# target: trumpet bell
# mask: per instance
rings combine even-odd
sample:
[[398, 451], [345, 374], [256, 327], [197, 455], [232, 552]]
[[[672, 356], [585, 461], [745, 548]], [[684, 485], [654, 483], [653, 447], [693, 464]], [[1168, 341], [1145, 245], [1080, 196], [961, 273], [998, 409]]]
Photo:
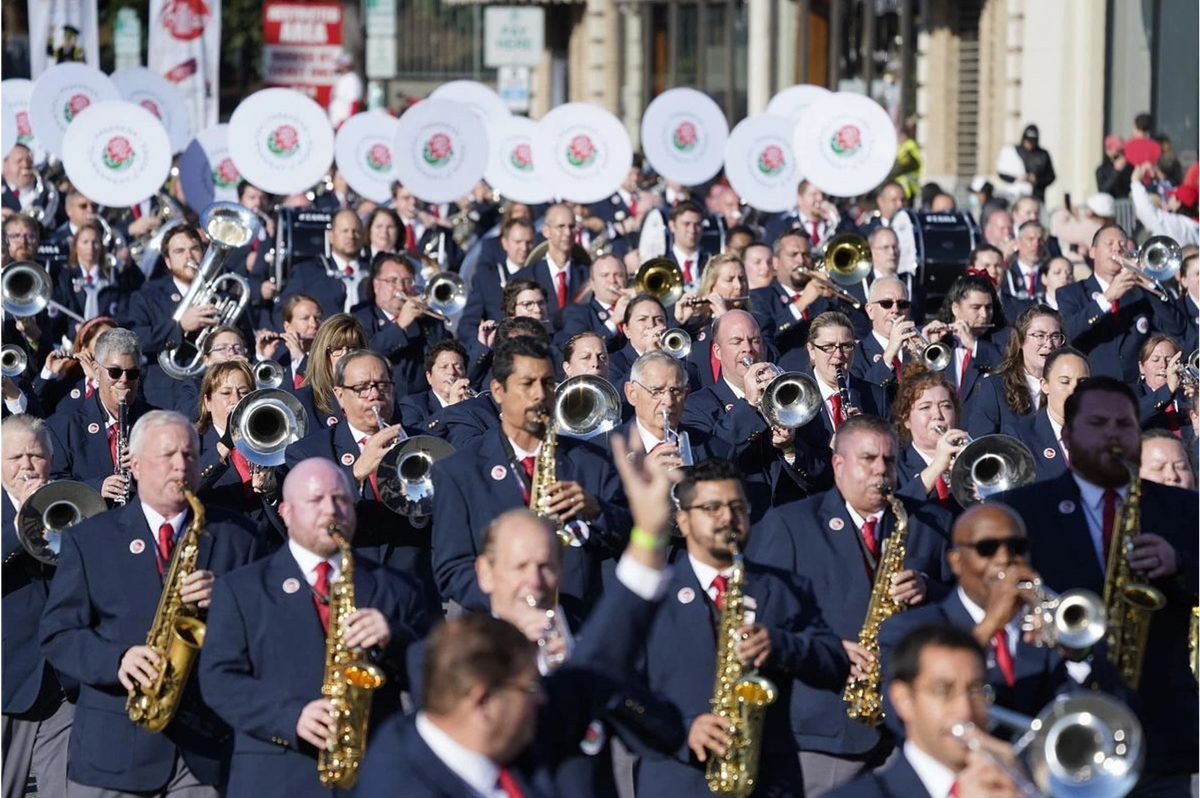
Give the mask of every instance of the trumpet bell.
[[48, 272], [38, 264], [32, 261], [19, 261], [10, 264], [4, 268], [0, 282], [4, 312], [17, 317], [26, 317], [36, 315], [46, 308], [52, 296], [52, 285]]
[[259, 389], [249, 393], [241, 399], [230, 414], [229, 427], [236, 448], [250, 462], [259, 466], [277, 466], [284, 463], [286, 447], [307, 435], [308, 420], [305, 409], [293, 395], [281, 389]]
[[770, 425], [790, 429], [795, 429], [803, 426], [814, 418], [822, 405], [820, 390], [815, 380], [802, 372], [785, 372], [773, 378], [764, 391], [760, 403], [760, 409]]
[[952, 493], [961, 506], [966, 507], [997, 493], [1032, 483], [1035, 478], [1035, 461], [1029, 449], [1017, 438], [1008, 435], [992, 434], [973, 440], [957, 455], [950, 474], [950, 487]]
[[3, 376], [12, 379], [16, 379], [23, 375], [28, 366], [28, 357], [23, 349], [15, 344], [5, 344], [0, 352], [0, 360]]
[[865, 237], [852, 233], [843, 233], [834, 236], [826, 242], [822, 249], [822, 267], [834, 283], [844, 286], [860, 283], [872, 269], [872, 260], [869, 245]]
[[1084, 651], [1104, 638], [1107, 628], [1107, 613], [1103, 601], [1093, 592], [1081, 588], [1063, 593], [1041, 607], [1044, 645], [1061, 647], [1073, 651]]
[[272, 389], [277, 388], [282, 384], [285, 372], [284, 367], [275, 360], [264, 360], [254, 364], [253, 371], [257, 389]]
[[431, 475], [432, 464], [454, 453], [454, 447], [442, 439], [432, 436], [415, 436], [388, 450], [377, 470], [377, 481], [381, 501], [396, 514], [412, 518], [425, 518], [432, 515], [434, 490]]
[[661, 257], [649, 260], [642, 264], [634, 280], [637, 292], [647, 294], [657, 299], [665, 306], [674, 305], [682, 296], [685, 289], [681, 267], [669, 258]]
[[593, 375], [579, 375], [562, 382], [555, 391], [554, 404], [554, 418], [559, 434], [567, 437], [585, 439], [610, 431], [621, 422], [621, 402], [615, 388], [606, 379]]
[[459, 314], [463, 311], [467, 302], [467, 291], [466, 284], [460, 276], [452, 272], [443, 271], [438, 273], [427, 283], [424, 293], [424, 301], [430, 309], [447, 317]]
[[1138, 251], [1137, 261], [1139, 269], [1147, 277], [1160, 283], [1168, 281], [1177, 275], [1182, 265], [1182, 247], [1173, 239], [1168, 236], [1159, 235], [1148, 238]]
[[43, 485], [26, 500], [17, 516], [15, 528], [18, 541], [27, 552], [38, 561], [48, 565], [56, 565], [61, 547], [62, 531], [107, 510], [107, 504], [98, 492], [84, 483], [70, 480], [60, 480]]
[[1029, 767], [1035, 783], [1047, 795], [1085, 795], [1089, 798], [1118, 798], [1127, 794], [1138, 780], [1145, 754], [1141, 724], [1127, 706], [1100, 692], [1090, 692], [1082, 695], [1061, 696], [1043, 709], [1019, 743], [1029, 752]]
[[680, 360], [686, 359], [690, 354], [692, 346], [691, 336], [683, 328], [671, 328], [662, 333], [660, 339], [660, 345], [662, 350], [673, 357]]
[[949, 366], [952, 361], [953, 355], [952, 349], [948, 346], [940, 342], [933, 342], [926, 346], [923, 351], [921, 357], [924, 364], [929, 370], [938, 372], [943, 371]]

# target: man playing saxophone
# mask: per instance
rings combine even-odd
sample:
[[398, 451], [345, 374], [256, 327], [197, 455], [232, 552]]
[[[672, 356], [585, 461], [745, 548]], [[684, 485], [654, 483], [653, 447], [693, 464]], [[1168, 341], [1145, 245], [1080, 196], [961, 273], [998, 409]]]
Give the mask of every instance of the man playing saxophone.
[[[215, 797], [224, 782], [230, 749], [229, 729], [203, 703], [193, 681], [187, 685], [173, 720], [162, 733], [153, 733], [130, 720], [125, 709], [127, 693], [136, 684], [148, 688], [155, 682], [162, 658], [146, 644], [175, 545], [190, 523], [190, 509], [179, 486], [182, 482], [195, 491], [199, 481], [197, 433], [181, 414], [154, 410], [137, 421], [130, 436], [130, 467], [140, 486], [136, 497], [123, 507], [102, 513], [66, 531], [40, 628], [41, 647], [54, 669], [81, 684], [69, 746], [67, 796], [86, 798], [133, 795]], [[215, 577], [254, 560], [264, 550], [252, 526], [229, 511], [209, 506], [195, 569], [181, 580], [181, 601], [202, 614], [209, 604]]]
[[[330, 700], [322, 696], [326, 647], [343, 561], [329, 526], [334, 523], [351, 542], [358, 526], [354, 507], [358, 492], [342, 469], [327, 459], [311, 458], [298, 463], [285, 478], [279, 512], [287, 526], [288, 543], [271, 555], [221, 579], [214, 592], [208, 635], [198, 673], [205, 700], [234, 729], [235, 739], [227, 796], [278, 795], [323, 798], [334, 794], [318, 778], [317, 756], [336, 727]], [[387, 682], [372, 694], [370, 727], [400, 708], [399, 695], [405, 684], [404, 653], [407, 646], [428, 630], [427, 612], [416, 580], [361, 557], [353, 560], [354, 613], [348, 617], [341, 645], [383, 669]]]

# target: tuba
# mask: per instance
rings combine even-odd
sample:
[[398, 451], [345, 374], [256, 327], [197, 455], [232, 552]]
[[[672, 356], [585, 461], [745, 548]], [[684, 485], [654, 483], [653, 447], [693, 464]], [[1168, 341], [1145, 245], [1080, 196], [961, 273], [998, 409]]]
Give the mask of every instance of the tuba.
[[15, 380], [24, 374], [28, 366], [28, 357], [24, 349], [15, 344], [5, 344], [0, 351], [0, 367], [3, 377]]
[[989, 434], [973, 440], [967, 435], [967, 444], [956, 456], [949, 475], [949, 486], [954, 497], [963, 508], [986, 499], [991, 495], [1032, 483], [1036, 476], [1035, 461], [1027, 446], [1015, 437], [1001, 434]]
[[558, 434], [568, 437], [586, 439], [610, 431], [621, 422], [621, 402], [616, 390], [606, 379], [593, 375], [579, 375], [568, 379], [557, 387], [554, 398], [554, 420]]
[[277, 466], [283, 463], [287, 446], [303, 438], [307, 433], [308, 422], [306, 410], [291, 393], [281, 389], [259, 389], [249, 393], [241, 399], [229, 415], [228, 428], [236, 449], [251, 463], [257, 466]]
[[1141, 482], [1137, 463], [1128, 460], [1120, 447], [1114, 447], [1110, 453], [1122, 462], [1129, 474], [1129, 494], [1117, 512], [1110, 541], [1103, 598], [1108, 620], [1107, 640], [1109, 648], [1109, 659], [1131, 689], [1136, 690], [1139, 684], [1152, 614], [1166, 606], [1166, 598], [1162, 591], [1146, 582], [1142, 582], [1129, 565], [1129, 553], [1133, 547], [1133, 538], [1140, 533]]
[[762, 745], [762, 727], [767, 707], [776, 700], [778, 692], [775, 685], [739, 659], [735, 649], [742, 637], [740, 631], [745, 623], [745, 601], [744, 590], [745, 568], [744, 558], [731, 536], [729, 543], [734, 546], [733, 567], [724, 595], [717, 633], [717, 650], [714, 692], [710, 703], [712, 712], [723, 720], [733, 742], [723, 756], [711, 755], [706, 766], [705, 778], [710, 792], [716, 795], [744, 798], [752, 793], [756, 786]]
[[666, 257], [655, 257], [642, 264], [637, 273], [634, 281], [637, 292], [652, 296], [665, 306], [674, 305], [684, 294], [684, 285], [682, 271], [678, 264]]
[[849, 678], [843, 694], [849, 717], [870, 726], [879, 726], [884, 716], [881, 688], [882, 678], [879, 660], [880, 650], [878, 636], [881, 624], [896, 613], [905, 610], [906, 606], [897, 602], [891, 595], [893, 577], [904, 569], [908, 523], [908, 512], [889, 486], [880, 485], [896, 519], [895, 529], [889, 537], [877, 567], [865, 619], [858, 638], [858, 644], [873, 656], [872, 664], [865, 676]]
[[84, 483], [70, 480], [58, 480], [44, 485], [27, 498], [17, 515], [15, 530], [18, 543], [36, 560], [47, 565], [56, 566], [60, 551], [62, 534], [66, 529], [107, 510], [107, 504], [98, 492]]
[[449, 443], [433, 436], [422, 435], [409, 438], [399, 445], [391, 447], [384, 456], [376, 472], [376, 479], [381, 500], [392, 512], [411, 518], [426, 518], [432, 515], [434, 488], [431, 476], [432, 465], [455, 451]]
[[53, 286], [49, 273], [37, 263], [30, 261], [16, 261], [4, 267], [0, 283], [4, 311], [16, 317], [22, 318], [36, 315], [48, 307], [52, 308], [81, 324], [85, 321], [82, 317], [52, 299]]
[[158, 364], [171, 378], [182, 380], [197, 376], [204, 370], [203, 353], [204, 343], [218, 325], [234, 325], [250, 301], [250, 286], [245, 278], [233, 273], [220, 274], [222, 268], [233, 251], [257, 238], [260, 224], [254, 213], [233, 202], [216, 202], [205, 211], [201, 223], [210, 240], [210, 246], [195, 274], [188, 291], [175, 310], [171, 320], [177, 325], [192, 306], [214, 305], [219, 315], [216, 324], [184, 335], [182, 343], [170, 348], [165, 348], [158, 354]]
[[205, 509], [185, 482], [179, 482], [179, 489], [192, 509], [193, 521], [175, 546], [169, 568], [164, 577], [164, 588], [145, 644], [159, 656], [161, 663], [157, 678], [149, 689], [136, 682], [125, 703], [129, 719], [152, 732], [162, 732], [173, 718], [180, 704], [187, 681], [206, 634], [206, 625], [196, 616], [197, 610], [184, 604], [181, 597], [183, 580], [195, 571], [199, 550], [199, 537], [204, 534]]
[[337, 523], [328, 526], [328, 532], [337, 543], [341, 557], [339, 575], [329, 586], [329, 620], [326, 641], [325, 667], [321, 693], [333, 706], [334, 732], [327, 738], [325, 747], [319, 751], [317, 767], [320, 781], [326, 787], [348, 789], [354, 785], [367, 742], [369, 715], [373, 691], [383, 686], [386, 680], [382, 669], [360, 657], [344, 644], [348, 618], [357, 611], [353, 578], [354, 562], [350, 546]]

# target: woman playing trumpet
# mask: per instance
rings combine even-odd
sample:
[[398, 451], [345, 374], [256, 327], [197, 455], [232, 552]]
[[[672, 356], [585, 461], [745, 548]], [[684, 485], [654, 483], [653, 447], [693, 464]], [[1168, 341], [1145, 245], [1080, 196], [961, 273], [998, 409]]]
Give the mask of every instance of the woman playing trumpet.
[[967, 434], [958, 428], [961, 409], [957, 394], [952, 385], [939, 373], [921, 369], [909, 374], [900, 383], [891, 409], [902, 449], [897, 462], [899, 493], [937, 502], [956, 514], [963, 510], [950, 492], [948, 474], [955, 458], [965, 445]]

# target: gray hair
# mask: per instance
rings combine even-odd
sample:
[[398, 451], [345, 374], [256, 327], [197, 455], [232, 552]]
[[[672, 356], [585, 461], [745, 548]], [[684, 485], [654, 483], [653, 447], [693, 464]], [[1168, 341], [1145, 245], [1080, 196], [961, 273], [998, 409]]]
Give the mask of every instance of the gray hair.
[[874, 302], [878, 292], [881, 288], [893, 283], [898, 284], [902, 290], [902, 296], [907, 299], [908, 297], [908, 289], [904, 281], [893, 275], [887, 275], [876, 278], [870, 287], [869, 296], [869, 301]]
[[94, 348], [94, 357], [97, 364], [102, 366], [108, 362], [111, 355], [128, 355], [138, 358], [141, 350], [140, 340], [136, 333], [128, 329], [118, 327], [107, 330], [98, 336]]
[[48, 427], [43, 419], [27, 413], [20, 413], [5, 418], [0, 426], [0, 435], [6, 436], [10, 434], [28, 433], [34, 435], [45, 450], [48, 457], [52, 459], [54, 450], [52, 438]]
[[386, 358], [377, 352], [369, 349], [352, 349], [339, 359], [334, 372], [334, 386], [344, 386], [344, 373], [349, 364], [358, 359], [365, 357], [371, 357], [377, 359], [384, 367], [385, 371], [390, 373], [390, 365]]
[[671, 366], [675, 370], [677, 377], [686, 382], [686, 373], [681, 361], [660, 350], [649, 350], [637, 358], [631, 368], [629, 376], [630, 381], [641, 383], [647, 366], [652, 363], [658, 363]]
[[176, 411], [164, 410], [153, 410], [142, 416], [134, 425], [129, 437], [129, 452], [134, 453], [139, 452], [151, 430], [157, 428], [167, 426], [179, 426], [185, 428], [189, 432], [190, 445], [194, 452], [198, 453], [199, 447], [199, 437], [195, 428], [187, 418]]
[[898, 246], [899, 240], [898, 235], [893, 229], [881, 225], [875, 228], [870, 234], [868, 238], [868, 244], [872, 246], [874, 245], [879, 237], [886, 234], [890, 234], [896, 241]]

